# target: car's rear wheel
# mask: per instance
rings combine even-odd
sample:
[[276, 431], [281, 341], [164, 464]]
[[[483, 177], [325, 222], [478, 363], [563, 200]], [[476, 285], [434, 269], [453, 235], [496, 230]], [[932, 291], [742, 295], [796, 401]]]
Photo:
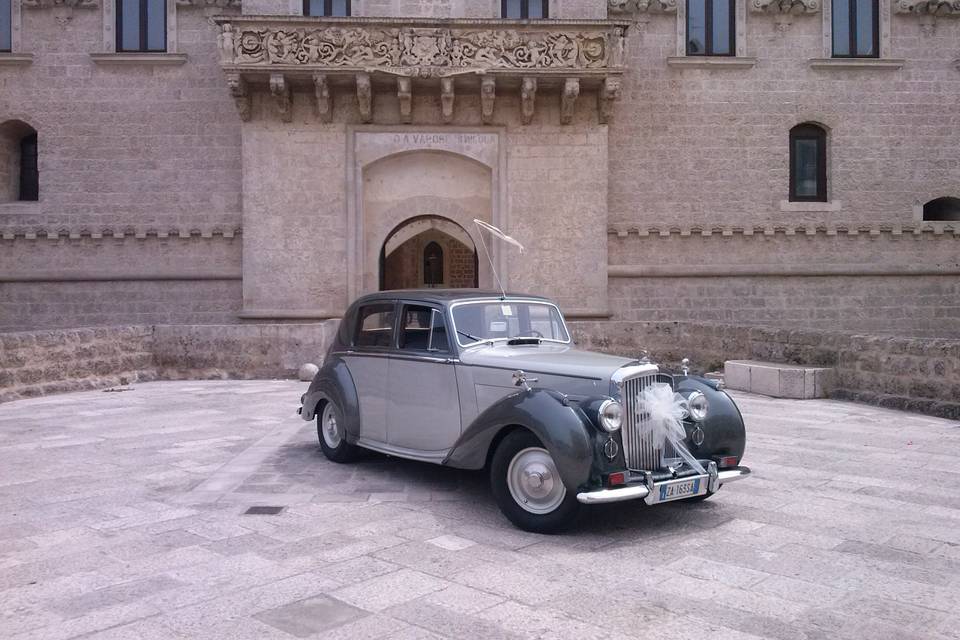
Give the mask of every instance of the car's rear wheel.
[[567, 491], [551, 456], [538, 438], [527, 430], [513, 432], [506, 436], [496, 449], [491, 464], [491, 487], [499, 508], [514, 525], [528, 531], [540, 533], [553, 533], [571, 525], [575, 520], [580, 506], [572, 492]]
[[333, 401], [326, 401], [321, 412], [317, 414], [317, 429], [320, 446], [325, 456], [333, 462], [342, 463], [353, 461], [357, 455], [357, 448], [346, 441], [343, 425], [342, 413]]

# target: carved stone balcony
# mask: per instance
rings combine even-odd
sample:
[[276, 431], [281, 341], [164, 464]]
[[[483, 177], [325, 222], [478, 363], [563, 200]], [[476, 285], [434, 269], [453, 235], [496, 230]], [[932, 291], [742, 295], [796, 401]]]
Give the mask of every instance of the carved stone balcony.
[[332, 91], [355, 90], [361, 120], [368, 123], [373, 119], [372, 96], [378, 92], [396, 92], [402, 121], [411, 122], [413, 95], [439, 93], [443, 121], [452, 121], [456, 94], [479, 94], [483, 123], [491, 123], [497, 94], [519, 92], [522, 123], [531, 122], [537, 93], [558, 95], [562, 123], [572, 122], [575, 102], [582, 93], [596, 91], [599, 120], [605, 122], [610, 112], [610, 101], [618, 97], [624, 66], [624, 38], [629, 22], [609, 21], [455, 19], [451, 20], [387, 18], [328, 18], [285, 16], [216, 17], [221, 30], [219, 37], [220, 60], [242, 119], [250, 118], [250, 92], [264, 86], [276, 99], [282, 120], [291, 119], [291, 93], [294, 88], [308, 90], [315, 98], [320, 119], [329, 123], [333, 115]]

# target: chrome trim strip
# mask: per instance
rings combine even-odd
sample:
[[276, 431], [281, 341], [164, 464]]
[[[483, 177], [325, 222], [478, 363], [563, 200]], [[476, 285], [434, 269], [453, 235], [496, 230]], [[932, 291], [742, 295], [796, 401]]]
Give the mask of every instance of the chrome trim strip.
[[735, 468], [722, 470], [718, 472], [718, 480], [721, 485], [725, 483], [731, 482], [745, 478], [752, 474], [750, 468], [743, 466], [739, 466]]
[[632, 486], [577, 493], [577, 500], [583, 504], [598, 504], [622, 501], [636, 499], [642, 499], [648, 495], [649, 491], [645, 485], [636, 485]]
[[647, 374], [659, 373], [659, 367], [654, 364], [643, 364], [641, 365], [629, 365], [622, 367], [613, 373], [611, 377], [612, 382], [619, 384], [627, 378]]
[[410, 360], [430, 362], [444, 364], [455, 364], [461, 361], [452, 354], [446, 357], [421, 355], [414, 353], [406, 353], [401, 350], [397, 350], [389, 352], [372, 352], [351, 350], [349, 351], [340, 351], [332, 352], [328, 355], [360, 357], [391, 358], [399, 360]]

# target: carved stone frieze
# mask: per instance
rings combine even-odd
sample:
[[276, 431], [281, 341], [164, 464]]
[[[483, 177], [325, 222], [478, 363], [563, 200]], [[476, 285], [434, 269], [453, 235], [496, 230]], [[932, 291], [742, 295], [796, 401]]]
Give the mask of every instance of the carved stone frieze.
[[897, 0], [894, 5], [895, 12], [905, 14], [928, 15], [940, 17], [960, 17], [960, 0]]
[[678, 0], [608, 0], [608, 12], [617, 15], [633, 15], [647, 13], [672, 13], [677, 11], [677, 4]]
[[94, 9], [100, 6], [99, 0], [22, 0], [21, 6], [25, 8], [32, 8], [36, 9], [47, 8], [55, 8], [59, 7], [73, 9]]
[[311, 65], [329, 67], [393, 70], [406, 75], [424, 77], [443, 77], [466, 70], [601, 69], [615, 63], [621, 43], [612, 43], [611, 38], [623, 38], [612, 30], [585, 32], [577, 30], [498, 30], [435, 28], [369, 28], [354, 26], [283, 24], [273, 25], [224, 22], [220, 39], [221, 59], [239, 66], [264, 65]]
[[749, 6], [751, 11], [755, 13], [765, 13], [785, 15], [792, 15], [813, 14], [818, 13], [821, 9], [821, 0], [750, 0]]

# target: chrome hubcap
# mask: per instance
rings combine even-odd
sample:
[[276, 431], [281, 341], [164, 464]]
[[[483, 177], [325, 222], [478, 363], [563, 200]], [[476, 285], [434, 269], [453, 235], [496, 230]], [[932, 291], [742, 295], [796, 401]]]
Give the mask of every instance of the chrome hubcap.
[[562, 502], [566, 494], [566, 489], [560, 479], [555, 465], [550, 455], [544, 448], [530, 447], [517, 453], [512, 460], [507, 471], [507, 484], [513, 499], [526, 511], [536, 514], [545, 514], [554, 511]]
[[331, 403], [327, 403], [324, 408], [321, 418], [321, 431], [325, 444], [332, 449], [337, 448], [342, 440], [342, 435], [339, 428], [335, 412]]

